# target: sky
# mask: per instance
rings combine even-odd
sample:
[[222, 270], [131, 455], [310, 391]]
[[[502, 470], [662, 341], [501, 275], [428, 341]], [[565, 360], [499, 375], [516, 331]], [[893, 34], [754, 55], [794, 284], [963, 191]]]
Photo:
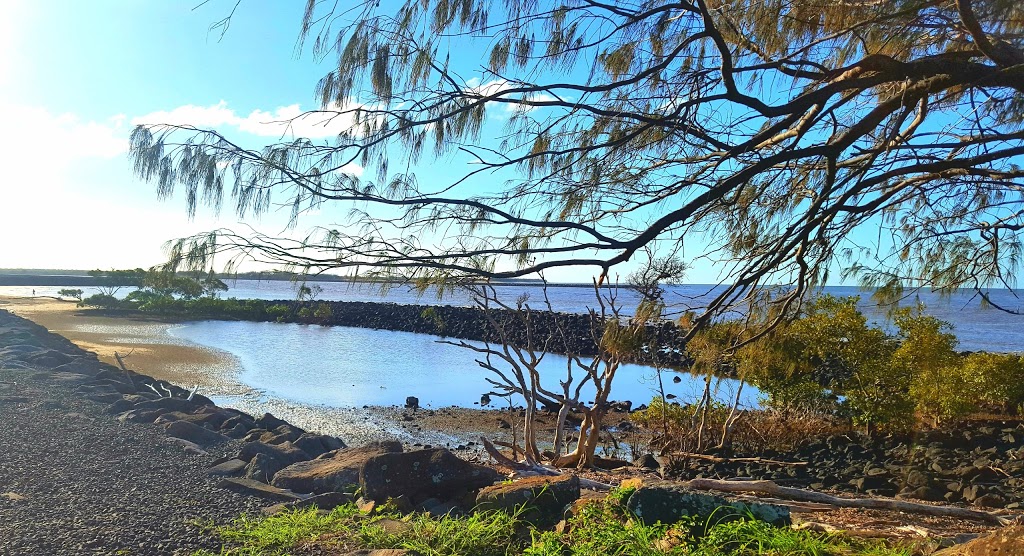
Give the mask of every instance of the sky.
[[[338, 128], [309, 122], [287, 131], [279, 122], [319, 106], [313, 95], [316, 83], [330, 68], [333, 58], [318, 63], [308, 49], [295, 53], [305, 1], [246, 0], [239, 5], [225, 34], [210, 27], [233, 11], [235, 0], [145, 2], [134, 0], [4, 0], [0, 2], [0, 104], [9, 132], [0, 136], [0, 164], [5, 169], [0, 186], [0, 234], [5, 238], [0, 249], [0, 268], [57, 268], [72, 269], [149, 267], [164, 261], [166, 241], [217, 228], [245, 229], [229, 207], [219, 213], [203, 207], [189, 220], [183, 199], [158, 200], [154, 185], [134, 178], [127, 154], [128, 138], [133, 126], [142, 123], [188, 124], [218, 130], [244, 145], [255, 147], [298, 135], [326, 142]], [[289, 210], [281, 209], [243, 223], [269, 235], [304, 236], [316, 225], [335, 224], [330, 213], [306, 216], [295, 230], [286, 230]], [[465, 172], [468, 157], [452, 165], [441, 163], [424, 169], [421, 178], [451, 180]], [[593, 269], [563, 271], [554, 281], [589, 281]], [[360, 176], [363, 168], [351, 164], [346, 170]]]
[[[207, 209], [189, 222], [182, 199], [158, 202], [153, 185], [134, 179], [126, 152], [129, 133], [135, 123], [172, 120], [208, 125], [264, 143], [281, 137], [281, 128], [265, 123], [313, 105], [313, 87], [323, 70], [308, 58], [297, 59], [293, 50], [304, 3], [255, 0], [240, 8], [223, 38], [208, 27], [228, 13], [235, 2], [213, 1], [196, 8], [197, 1], [145, 2], [123, 0], [5, 1], [0, 3], [0, 107], [8, 130], [0, 139], [0, 164], [4, 169], [0, 190], [0, 268], [103, 268], [146, 267], [162, 262], [164, 241], [221, 226], [237, 227], [237, 219], [228, 211], [218, 216]], [[254, 225], [271, 233], [283, 228], [285, 216], [271, 213]]]
[[[221, 227], [241, 229], [238, 218], [227, 208], [219, 214], [201, 207], [194, 219], [188, 218], [183, 198], [158, 201], [154, 185], [134, 178], [127, 154], [128, 135], [138, 123], [176, 123], [215, 128], [246, 145], [268, 144], [282, 138], [283, 128], [274, 122], [317, 107], [313, 87], [333, 61], [316, 62], [309, 51], [295, 53], [304, 1], [248, 0], [241, 3], [224, 35], [210, 26], [231, 12], [236, 0], [180, 0], [159, 2], [131, 0], [1, 0], [0, 5], [0, 106], [8, 131], [0, 136], [0, 238], [0, 268], [63, 268], [72, 269], [148, 267], [163, 262], [165, 241]], [[245, 223], [265, 233], [305, 235], [311, 225], [332, 225], [331, 213], [315, 214], [301, 221], [298, 230], [286, 231], [288, 210], [283, 209]], [[450, 180], [465, 173], [467, 160], [455, 159], [423, 169], [426, 178]], [[552, 281], [589, 281], [594, 269], [565, 269], [548, 275]], [[720, 278], [715, 268], [696, 267], [685, 278], [690, 283], [712, 283]], [[326, 141], [333, 129], [307, 124], [296, 133]], [[353, 164], [348, 170], [359, 176], [363, 169]]]

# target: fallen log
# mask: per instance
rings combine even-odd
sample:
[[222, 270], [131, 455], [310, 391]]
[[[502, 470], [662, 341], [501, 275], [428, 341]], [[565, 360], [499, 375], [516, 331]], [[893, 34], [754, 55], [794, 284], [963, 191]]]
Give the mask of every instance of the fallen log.
[[[481, 441], [487, 453], [501, 466], [513, 470], [514, 477], [538, 476], [536, 475], [549, 476], [556, 476], [564, 474], [560, 470], [542, 465], [531, 465], [526, 463], [514, 461], [503, 454], [485, 437], [481, 437]], [[610, 491], [611, 485], [588, 479], [579, 476], [580, 487], [598, 491]]]
[[694, 490], [708, 490], [728, 492], [744, 492], [762, 494], [779, 498], [830, 505], [837, 507], [888, 510], [937, 516], [968, 519], [1005, 526], [1015, 522], [1015, 519], [993, 513], [950, 506], [935, 506], [892, 499], [870, 498], [842, 498], [822, 493], [780, 486], [772, 481], [763, 480], [757, 481], [728, 481], [712, 479], [693, 479], [682, 484]]
[[720, 463], [753, 463], [777, 465], [790, 466], [808, 466], [809, 462], [792, 462], [753, 457], [746, 457], [728, 458], [716, 456], [685, 452], [675, 452], [670, 454], [671, 457], [691, 458], [705, 460]]

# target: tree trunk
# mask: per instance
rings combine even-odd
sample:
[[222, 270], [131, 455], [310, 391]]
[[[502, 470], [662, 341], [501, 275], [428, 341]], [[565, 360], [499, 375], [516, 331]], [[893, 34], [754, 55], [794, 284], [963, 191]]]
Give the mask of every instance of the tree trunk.
[[554, 459], [557, 460], [562, 455], [565, 441], [565, 424], [569, 411], [569, 407], [568, 403], [563, 403], [559, 409], [558, 416], [556, 422], [556, 427], [553, 450], [554, 454]]

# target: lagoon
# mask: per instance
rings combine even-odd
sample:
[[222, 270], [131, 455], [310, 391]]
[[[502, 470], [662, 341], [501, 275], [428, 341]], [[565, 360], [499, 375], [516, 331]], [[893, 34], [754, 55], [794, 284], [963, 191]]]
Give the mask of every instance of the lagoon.
[[[482, 394], [492, 389], [485, 379], [492, 374], [475, 363], [476, 354], [464, 348], [440, 343], [438, 337], [412, 333], [345, 327], [327, 327], [282, 323], [199, 321], [173, 326], [168, 333], [180, 340], [228, 352], [240, 362], [238, 381], [268, 397], [302, 404], [331, 407], [360, 407], [364, 405], [403, 405], [407, 396], [418, 396], [421, 406], [436, 408], [448, 406], [477, 407]], [[657, 392], [656, 369], [639, 365], [623, 365], [616, 375], [611, 400], [632, 400], [636, 406], [648, 402]], [[703, 387], [703, 378], [669, 371], [664, 374], [666, 391], [684, 402], [698, 398]], [[557, 379], [564, 378], [567, 357], [549, 354], [542, 361], [542, 375], [549, 379], [548, 388], [558, 388]], [[738, 382], [723, 378], [716, 383], [719, 400], [732, 399]], [[749, 385], [744, 388], [742, 402], [746, 407], [756, 406], [758, 391]], [[494, 396], [491, 407], [507, 407], [507, 401]], [[584, 389], [581, 401], [593, 396], [593, 387]], [[671, 381], [674, 375], [682, 379], [678, 384]]]

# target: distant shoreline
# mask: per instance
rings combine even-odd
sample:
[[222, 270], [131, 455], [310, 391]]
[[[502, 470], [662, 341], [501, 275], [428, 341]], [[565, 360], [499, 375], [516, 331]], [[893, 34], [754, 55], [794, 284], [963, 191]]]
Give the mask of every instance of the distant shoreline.
[[[103, 278], [89, 275], [84, 271], [53, 271], [56, 273], [24, 273], [14, 270], [0, 269], [0, 286], [103, 286], [108, 284]], [[303, 276], [285, 273], [255, 273], [223, 274], [217, 273], [217, 278], [229, 282], [237, 280], [270, 281], [298, 281], [336, 283], [385, 284], [386, 281], [330, 275]], [[508, 286], [541, 286], [544, 282], [534, 279], [510, 279], [493, 281], [489, 284], [497, 287]], [[594, 286], [589, 283], [548, 283], [547, 287], [562, 288], [590, 288]]]

